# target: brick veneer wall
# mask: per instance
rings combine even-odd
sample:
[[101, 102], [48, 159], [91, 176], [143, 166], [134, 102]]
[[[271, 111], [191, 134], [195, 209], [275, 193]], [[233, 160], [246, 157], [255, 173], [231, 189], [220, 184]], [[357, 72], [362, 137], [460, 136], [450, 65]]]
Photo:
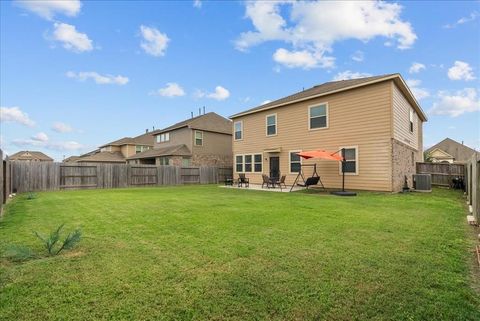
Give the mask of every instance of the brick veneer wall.
[[[418, 151], [400, 142], [395, 139], [392, 139], [392, 192], [398, 192], [402, 190], [404, 183], [404, 179], [406, 175], [407, 178], [408, 186], [413, 189], [413, 175], [416, 171], [416, 167], [415, 164], [417, 161], [421, 161], [418, 156]], [[414, 156], [414, 158], [412, 162], [412, 152]]]

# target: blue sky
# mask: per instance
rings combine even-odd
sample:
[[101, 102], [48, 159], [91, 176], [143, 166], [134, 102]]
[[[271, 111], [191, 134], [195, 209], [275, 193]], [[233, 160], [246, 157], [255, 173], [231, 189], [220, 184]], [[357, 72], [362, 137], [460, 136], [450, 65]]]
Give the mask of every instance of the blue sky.
[[232, 1], [228, 2], [186, 1], [177, 2], [129, 1], [0, 1], [0, 72], [1, 148], [10, 154], [22, 149], [41, 150], [57, 159], [91, 150], [104, 143], [126, 136], [135, 136], [152, 127], [161, 128], [188, 117], [202, 107], [226, 116], [320, 83], [337, 79], [399, 72], [407, 80], [429, 118], [424, 128], [424, 145], [429, 146], [448, 136], [475, 148], [480, 148], [480, 2], [377, 2], [309, 2], [289, 3]]

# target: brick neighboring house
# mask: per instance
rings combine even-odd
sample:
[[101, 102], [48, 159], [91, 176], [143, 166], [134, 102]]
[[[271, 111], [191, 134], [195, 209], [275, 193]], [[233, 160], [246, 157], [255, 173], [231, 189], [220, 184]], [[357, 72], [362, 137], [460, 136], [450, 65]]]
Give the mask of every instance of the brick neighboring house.
[[[335, 152], [345, 148], [345, 156], [347, 161], [346, 186], [351, 189], [385, 191], [401, 191], [405, 176], [412, 187], [412, 176], [416, 171], [415, 162], [423, 160], [423, 123], [428, 119], [400, 74], [387, 75], [328, 82], [231, 116], [234, 128], [233, 144], [234, 162], [234, 176], [245, 172], [253, 183], [262, 183], [262, 174], [277, 177], [285, 174], [287, 183], [292, 184], [298, 173], [301, 164], [317, 164], [317, 169], [325, 186], [331, 188], [341, 188], [342, 176], [340, 162], [323, 160], [302, 160], [296, 153], [300, 151], [317, 150], [325, 150]], [[313, 169], [305, 169], [305, 176], [311, 175]]]
[[231, 121], [213, 112], [211, 112], [185, 120], [163, 129], [152, 132], [155, 138], [154, 148], [134, 155], [127, 158], [128, 162], [134, 164], [150, 164], [165, 165], [188, 166], [232, 166], [232, 125]]
[[64, 162], [73, 163], [127, 163], [126, 159], [131, 156], [145, 151], [149, 149], [153, 148], [154, 140], [153, 132], [148, 132], [135, 137], [125, 137], [115, 141], [102, 145], [96, 150], [80, 156], [72, 156], [64, 160]]
[[445, 138], [445, 139], [429, 148], [425, 152], [428, 160], [432, 162], [449, 163], [464, 163], [468, 162], [475, 153], [480, 153], [469, 147], [450, 138]]
[[8, 157], [9, 161], [22, 161], [41, 162], [53, 162], [53, 159], [42, 152], [38, 151], [20, 151]]

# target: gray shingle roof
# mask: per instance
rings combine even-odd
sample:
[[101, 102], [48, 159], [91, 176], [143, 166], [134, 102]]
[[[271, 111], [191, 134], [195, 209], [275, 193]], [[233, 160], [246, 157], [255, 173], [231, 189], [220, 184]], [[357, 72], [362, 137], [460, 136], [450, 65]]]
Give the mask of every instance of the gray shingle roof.
[[185, 127], [189, 127], [189, 128], [208, 131], [227, 134], [232, 135], [232, 125], [231, 121], [213, 112], [210, 112], [203, 115], [201, 115], [179, 122], [175, 124], [159, 130], [152, 132], [155, 135], [166, 132]]
[[151, 158], [163, 156], [191, 156], [191, 152], [185, 144], [180, 144], [182, 145], [175, 145], [157, 149], [152, 149], [139, 153], [136, 154], [126, 159], [132, 159]]
[[106, 152], [101, 152], [88, 156], [77, 159], [76, 162], [106, 162], [121, 163], [125, 163], [125, 158], [122, 154], [121, 152], [110, 152], [104, 151]]
[[229, 118], [234, 118], [242, 115], [266, 109], [273, 108], [274, 106], [281, 105], [319, 95], [322, 95], [341, 90], [345, 90], [349, 88], [385, 78], [391, 77], [396, 75], [401, 76], [398, 74], [386, 74], [382, 75], [362, 78], [346, 80], [336, 81], [327, 82], [299, 92], [293, 94], [273, 101], [247, 110], [233, 115]]
[[9, 157], [10, 160], [33, 160], [37, 159], [43, 161], [53, 161], [53, 159], [47, 155], [42, 152], [38, 151], [20, 151], [10, 156]]
[[99, 147], [112, 146], [119, 146], [128, 144], [135, 145], [144, 145], [153, 146], [154, 142], [153, 132], [148, 132], [132, 138], [133, 137], [124, 137], [118, 140], [105, 144]]

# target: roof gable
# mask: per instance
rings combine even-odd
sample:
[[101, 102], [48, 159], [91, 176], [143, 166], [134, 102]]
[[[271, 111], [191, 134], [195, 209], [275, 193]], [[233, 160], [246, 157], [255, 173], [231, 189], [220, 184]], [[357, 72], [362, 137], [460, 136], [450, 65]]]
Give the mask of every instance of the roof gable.
[[460, 162], [464, 162], [470, 159], [476, 151], [473, 149], [450, 138], [445, 138], [445, 139], [431, 147], [426, 150], [426, 153], [431, 153], [434, 149], [439, 149], [447, 153], [452, 156], [456, 161]]
[[434, 148], [431, 152], [428, 153], [430, 157], [441, 158], [449, 158], [454, 159], [454, 157], [446, 152], [438, 148]]

